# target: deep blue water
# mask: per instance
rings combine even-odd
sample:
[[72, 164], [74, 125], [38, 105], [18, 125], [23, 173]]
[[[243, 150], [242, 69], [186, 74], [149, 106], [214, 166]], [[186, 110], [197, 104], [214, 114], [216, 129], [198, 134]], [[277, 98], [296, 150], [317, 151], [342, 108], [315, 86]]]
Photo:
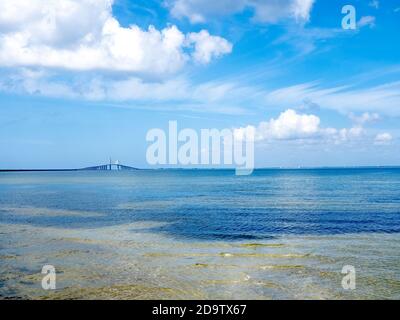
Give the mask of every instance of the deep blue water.
[[[117, 225], [139, 221], [150, 221], [163, 222], [162, 226], [148, 230], [152, 232], [161, 232], [180, 239], [214, 240], [267, 239], [284, 235], [319, 235], [361, 233], [400, 233], [400, 169], [361, 169], [353, 169], [257, 170], [250, 176], [235, 176], [232, 170], [150, 170], [126, 172], [48, 172], [0, 173], [0, 222], [44, 226], [82, 228]], [[54, 209], [58, 215], [40, 214], [42, 208]], [[102, 215], [79, 214], [79, 211], [100, 213]], [[76, 214], [60, 214], [59, 210], [69, 210]], [[17, 211], [20, 207], [27, 207], [22, 215]]]

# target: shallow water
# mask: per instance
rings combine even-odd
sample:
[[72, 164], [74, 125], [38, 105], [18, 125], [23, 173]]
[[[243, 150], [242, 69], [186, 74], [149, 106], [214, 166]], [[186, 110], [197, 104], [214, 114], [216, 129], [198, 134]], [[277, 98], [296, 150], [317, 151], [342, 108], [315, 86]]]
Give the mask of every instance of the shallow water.
[[[103, 299], [352, 299], [400, 299], [400, 169], [312, 169], [306, 170], [257, 170], [252, 176], [236, 176], [230, 170], [168, 170], [121, 172], [76, 172], [0, 173], [0, 298], [62, 299], [98, 298]], [[41, 288], [41, 267], [46, 264], [54, 265], [57, 272], [57, 291], [46, 291]], [[344, 290], [341, 286], [343, 265], [353, 265], [356, 270], [356, 290]]]

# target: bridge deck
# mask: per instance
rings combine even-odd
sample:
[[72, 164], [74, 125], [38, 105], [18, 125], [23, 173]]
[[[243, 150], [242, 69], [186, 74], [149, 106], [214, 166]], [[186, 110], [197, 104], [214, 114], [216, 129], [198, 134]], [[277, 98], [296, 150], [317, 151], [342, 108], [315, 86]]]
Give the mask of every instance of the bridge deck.
[[107, 171], [113, 171], [140, 170], [140, 169], [124, 165], [118, 164], [106, 164], [104, 165], [95, 166], [77, 169], [0, 169], [0, 172], [51, 172], [56, 171], [54, 172], [71, 171], [90, 171], [94, 170]]
[[96, 170], [107, 171], [113, 170], [117, 171], [126, 170], [138, 170], [140, 169], [124, 165], [118, 164], [104, 164], [104, 165], [89, 167], [83, 168], [78, 170]]

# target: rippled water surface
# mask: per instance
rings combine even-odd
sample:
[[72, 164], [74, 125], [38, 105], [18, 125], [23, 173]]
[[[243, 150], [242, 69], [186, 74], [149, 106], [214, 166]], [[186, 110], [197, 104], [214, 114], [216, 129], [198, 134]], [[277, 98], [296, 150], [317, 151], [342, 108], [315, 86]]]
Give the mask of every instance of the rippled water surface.
[[[110, 299], [236, 299], [347, 299], [400, 298], [400, 169], [310, 169], [306, 170], [256, 170], [252, 176], [236, 176], [230, 170], [167, 170], [120, 172], [74, 172], [0, 173], [0, 298], [69, 299], [93, 298]], [[57, 291], [46, 291], [41, 288], [41, 267], [46, 264], [54, 265], [57, 272]], [[353, 265], [356, 270], [356, 290], [344, 290], [341, 285], [343, 265]]]

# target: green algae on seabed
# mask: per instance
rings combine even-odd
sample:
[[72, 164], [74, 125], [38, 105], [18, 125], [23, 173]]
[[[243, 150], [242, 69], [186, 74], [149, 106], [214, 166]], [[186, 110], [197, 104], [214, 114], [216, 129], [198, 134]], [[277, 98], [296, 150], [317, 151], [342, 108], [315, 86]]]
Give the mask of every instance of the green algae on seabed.
[[[252, 265], [250, 266], [245, 266], [249, 269], [274, 270], [289, 269], [303, 269], [306, 267], [303, 265]], [[199, 268], [229, 268], [239, 268], [242, 266], [236, 265], [215, 264], [200, 263], [196, 263], [192, 265], [190, 265], [190, 267]]]
[[277, 269], [275, 270], [284, 269], [302, 269], [306, 267], [302, 265], [264, 265], [262, 266], [256, 266], [259, 268], [263, 270], [272, 270]]
[[200, 281], [201, 285], [216, 286], [214, 285], [221, 286], [243, 285], [248, 286], [260, 286], [270, 288], [281, 289], [281, 285], [278, 283], [271, 281], [253, 279], [248, 275], [243, 275], [245, 276], [240, 279], [217, 279], [211, 280], [209, 279]]
[[261, 253], [232, 253], [222, 252], [218, 254], [210, 253], [166, 253], [156, 252], [154, 253], [145, 253], [144, 256], [149, 257], [164, 257], [168, 258], [168, 257], [172, 258], [183, 257], [235, 257], [261, 258], [305, 258], [310, 256], [310, 254], [297, 254], [293, 253], [283, 254]]
[[19, 256], [15, 255], [4, 255], [0, 254], [0, 260], [5, 259], [3, 260], [15, 259]]
[[271, 243], [272, 244], [255, 243], [249, 243], [247, 244], [241, 244], [240, 247], [252, 248], [265, 247], [282, 247], [286, 245], [279, 243], [275, 244]]
[[203, 267], [203, 268], [211, 266], [208, 264], [201, 263], [197, 263], [193, 266], [198, 267]]
[[227, 253], [224, 252], [220, 253], [220, 256], [225, 257], [246, 257], [253, 258], [251, 257], [258, 258], [305, 258], [310, 256], [310, 254], [298, 254], [292, 253], [282, 254], [262, 253]]
[[141, 285], [131, 284], [126, 284], [124, 285], [115, 285], [99, 287], [86, 287], [84, 288], [76, 286], [72, 287], [68, 287], [61, 290], [57, 290], [46, 295], [37, 297], [37, 299], [46, 300], [62, 300], [66, 299], [73, 300], [91, 299], [108, 300], [124, 300], [141, 299], [145, 300], [158, 299], [175, 299], [179, 296], [177, 291], [171, 288], [157, 287], [149, 287]]
[[239, 266], [237, 265], [214, 264], [200, 263], [195, 263], [194, 265], [190, 265], [190, 267], [201, 268], [235, 268], [239, 268]]
[[[298, 237], [288, 237], [278, 240], [284, 244], [284, 248], [269, 248], [241, 242], [185, 242], [151, 233], [144, 236], [131, 230], [135, 229], [133, 224], [93, 229], [67, 229], [24, 225], [0, 224], [0, 230], [4, 231], [0, 238], [5, 247], [0, 249], [1, 258], [0, 279], [5, 285], [0, 290], [0, 298], [55, 299], [202, 299], [210, 298], [229, 299], [281, 299], [344, 299], [399, 298], [400, 284], [396, 279], [398, 267], [398, 241], [392, 241], [395, 235], [379, 235], [378, 241], [371, 241], [361, 235], [357, 243], [352, 235], [347, 239], [340, 236], [336, 242], [333, 238], [308, 237], [308, 241]], [[343, 262], [348, 263], [355, 259], [354, 252], [358, 247], [362, 248], [357, 258], [362, 267], [357, 274], [357, 289], [353, 292], [344, 292], [341, 286]], [[43, 276], [40, 272], [43, 261], [55, 264], [57, 272], [57, 291], [43, 292], [40, 285]], [[371, 253], [386, 246], [385, 259], [373, 260]], [[32, 248], [25, 249], [25, 242]], [[375, 249], [366, 251], [365, 246]], [[384, 265], [387, 272], [381, 273]], [[152, 257], [148, 259], [140, 259], [144, 256]]]

